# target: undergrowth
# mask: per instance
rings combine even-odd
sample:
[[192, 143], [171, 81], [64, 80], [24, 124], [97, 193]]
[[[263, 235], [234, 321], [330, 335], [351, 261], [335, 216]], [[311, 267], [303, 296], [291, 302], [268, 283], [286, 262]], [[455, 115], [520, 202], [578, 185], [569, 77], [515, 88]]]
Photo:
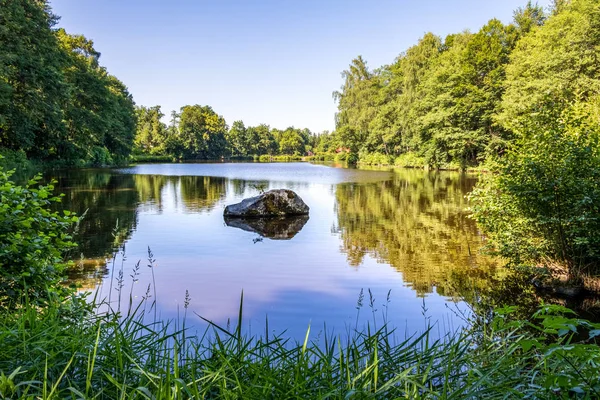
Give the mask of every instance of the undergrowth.
[[556, 306], [545, 306], [528, 322], [512, 319], [515, 308], [500, 309], [491, 321], [474, 325], [438, 340], [432, 340], [431, 327], [418, 335], [401, 339], [395, 330], [386, 324], [377, 330], [368, 325], [362, 330], [351, 330], [342, 335], [323, 335], [317, 340], [311, 339], [311, 328], [307, 329], [305, 340], [298, 342], [281, 335], [270, 335], [267, 321], [264, 335], [249, 336], [242, 327], [243, 299], [242, 295], [237, 323], [234, 327], [223, 327], [206, 320], [209, 328], [198, 333], [185, 326], [193, 319], [202, 318], [188, 313], [189, 299], [187, 295], [183, 315], [179, 321], [163, 322], [152, 316], [155, 305], [148, 297], [120, 312], [101, 302], [87, 302], [78, 297], [40, 309], [26, 303], [17, 312], [0, 314], [0, 399], [32, 398], [131, 399], [185, 398], [310, 399], [416, 398], [439, 399], [492, 398], [576, 398], [591, 399], [600, 397], [600, 351], [594, 340], [600, 333], [600, 325], [575, 318], [570, 310]]

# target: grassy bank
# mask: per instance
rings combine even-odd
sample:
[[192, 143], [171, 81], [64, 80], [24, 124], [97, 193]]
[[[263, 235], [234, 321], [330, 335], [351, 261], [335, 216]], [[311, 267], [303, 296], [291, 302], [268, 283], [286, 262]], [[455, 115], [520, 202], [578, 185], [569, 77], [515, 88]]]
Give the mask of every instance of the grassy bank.
[[250, 398], [254, 399], [323, 398], [428, 398], [443, 399], [484, 398], [597, 398], [600, 394], [600, 377], [597, 373], [600, 360], [600, 348], [589, 338], [600, 333], [600, 326], [571, 317], [568, 310], [554, 306], [541, 309], [530, 323], [511, 319], [512, 309], [500, 310], [490, 323], [477, 323], [442, 340], [433, 341], [429, 331], [407, 339], [387, 326], [377, 329], [352, 330], [338, 336], [312, 333], [309, 327], [304, 342], [294, 342], [282, 336], [271, 336], [267, 325], [263, 336], [247, 336], [241, 326], [242, 306], [236, 327], [230, 329], [213, 325], [205, 332], [196, 335], [184, 327], [201, 319], [182, 310], [182, 320], [168, 323], [157, 321], [147, 322], [154, 306], [147, 300], [121, 314], [114, 312], [97, 313], [99, 307], [76, 299], [50, 305], [42, 310], [26, 305], [15, 312], [4, 312], [0, 317], [0, 398], [106, 398]]
[[383, 166], [407, 168], [429, 169], [455, 171], [482, 172], [486, 171], [490, 168], [484, 164], [473, 166], [464, 166], [457, 163], [443, 163], [433, 167], [428, 163], [426, 158], [414, 152], [409, 152], [396, 156], [392, 156], [380, 153], [363, 153], [359, 154], [358, 165], [373, 166]]

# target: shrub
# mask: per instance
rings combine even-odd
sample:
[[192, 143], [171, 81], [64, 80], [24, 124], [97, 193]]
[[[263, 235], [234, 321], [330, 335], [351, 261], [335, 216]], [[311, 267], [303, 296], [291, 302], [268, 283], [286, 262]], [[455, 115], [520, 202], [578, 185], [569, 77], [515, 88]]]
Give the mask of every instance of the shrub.
[[77, 217], [66, 211], [61, 214], [50, 210], [51, 205], [60, 201], [60, 197], [52, 196], [53, 185], [39, 185], [40, 177], [38, 176], [30, 180], [23, 186], [15, 185], [10, 179], [12, 173], [0, 169], [0, 308], [13, 308], [24, 296], [34, 304], [44, 303], [52, 294], [62, 291], [57, 284], [61, 279], [66, 264], [62, 261], [64, 253], [74, 246], [68, 232], [72, 224], [78, 221]]
[[413, 152], [409, 152], [402, 154], [395, 158], [394, 163], [395, 166], [404, 167], [419, 168], [423, 168], [427, 166], [427, 162], [425, 158]]
[[491, 244], [500, 255], [507, 257], [512, 264], [539, 264], [548, 260], [557, 261], [569, 267], [572, 272], [574, 267], [598, 268], [600, 259], [600, 128], [598, 121], [599, 108], [597, 103], [578, 104], [556, 116], [549, 112], [534, 117], [505, 158], [497, 166], [493, 174], [484, 179], [472, 195], [474, 217], [489, 235]]
[[392, 158], [386, 154], [378, 153], [359, 153], [359, 163], [366, 165], [388, 165], [392, 164]]

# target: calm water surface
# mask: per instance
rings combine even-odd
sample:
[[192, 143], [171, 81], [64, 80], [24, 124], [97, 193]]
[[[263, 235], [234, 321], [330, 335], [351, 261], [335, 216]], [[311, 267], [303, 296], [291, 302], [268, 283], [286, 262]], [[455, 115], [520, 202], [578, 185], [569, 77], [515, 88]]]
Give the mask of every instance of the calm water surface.
[[[324, 328], [338, 332], [373, 321], [373, 310], [379, 325], [385, 314], [392, 325], [408, 334], [422, 331], [427, 321], [436, 322], [439, 333], [456, 328], [464, 322], [455, 313], [467, 308], [466, 302], [495, 270], [491, 261], [477, 255], [481, 239], [474, 223], [467, 217], [465, 196], [477, 181], [473, 176], [450, 173], [409, 170], [381, 171], [349, 169], [303, 163], [268, 164], [238, 163], [214, 164], [150, 164], [121, 169], [74, 170], [57, 173], [58, 189], [65, 194], [62, 207], [81, 213], [87, 210], [78, 233], [80, 265], [71, 278], [85, 289], [95, 290], [118, 308], [119, 286], [123, 305], [131, 292], [141, 300], [153, 279], [147, 260], [149, 247], [153, 253], [156, 296], [150, 291], [161, 318], [170, 319], [183, 315], [186, 291], [191, 299], [188, 310], [188, 323], [203, 325], [195, 313], [221, 324], [236, 320], [243, 290], [245, 324], [254, 333], [263, 332], [268, 317], [270, 330], [302, 339], [308, 324], [314, 333]], [[274, 187], [295, 190], [310, 207], [310, 219], [293, 221], [286, 225], [263, 224], [259, 226], [234, 227], [226, 225], [222, 214], [225, 206]], [[363, 307], [357, 310], [361, 289], [364, 294]], [[141, 260], [139, 272], [133, 272], [137, 260]]]

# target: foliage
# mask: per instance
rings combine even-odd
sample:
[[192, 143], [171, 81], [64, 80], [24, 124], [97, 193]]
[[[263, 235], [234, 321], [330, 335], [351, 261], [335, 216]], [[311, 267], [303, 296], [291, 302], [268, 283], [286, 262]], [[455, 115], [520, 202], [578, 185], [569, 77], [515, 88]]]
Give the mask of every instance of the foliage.
[[548, 259], [558, 261], [569, 266], [572, 272], [575, 267], [598, 271], [600, 259], [600, 188], [597, 184], [600, 180], [600, 102], [580, 103], [557, 115], [552, 112], [539, 113], [536, 118], [538, 123], [527, 128], [522, 132], [522, 136], [509, 151], [505, 159], [499, 162], [495, 174], [488, 176], [472, 196], [474, 217], [489, 235], [490, 241], [499, 254], [509, 259], [513, 265], [524, 264], [542, 264]]
[[164, 116], [160, 106], [149, 107], [139, 106], [136, 110], [137, 119], [136, 132], [134, 143], [138, 153], [145, 153], [151, 155], [165, 155], [168, 140], [167, 136], [169, 132], [166, 126], [161, 120]]
[[511, 55], [511, 61], [506, 70], [506, 92], [502, 100], [502, 111], [498, 116], [499, 122], [506, 128], [518, 133], [537, 121], [532, 117], [539, 113], [555, 112], [557, 116], [575, 101], [584, 102], [600, 94], [600, 66], [598, 62], [600, 37], [600, 4], [594, 0], [571, 0], [561, 5], [560, 11], [549, 18], [542, 27], [533, 30], [520, 41]]
[[38, 186], [40, 177], [33, 178], [25, 186], [18, 186], [10, 181], [11, 172], [0, 171], [0, 308], [12, 308], [26, 297], [28, 301], [36, 305], [42, 305], [53, 293], [62, 291], [57, 285], [63, 276], [63, 271], [66, 265], [63, 261], [64, 253], [73, 247], [69, 231], [72, 224], [79, 219], [68, 211], [61, 213], [51, 211], [50, 206], [61, 199], [52, 195], [53, 185]]
[[600, 177], [599, 133], [600, 129], [600, 70], [596, 61], [600, 53], [600, 4], [589, 0], [574, 0], [559, 3], [559, 7], [542, 27], [534, 29], [519, 42], [507, 67], [506, 90], [498, 120], [506, 129], [510, 129], [516, 138], [505, 159], [499, 161], [494, 175], [485, 180], [473, 196], [475, 217], [490, 237], [490, 245], [514, 265], [524, 264], [535, 265], [557, 262], [568, 267], [573, 279], [579, 272], [598, 272], [599, 265], [600, 191], [598, 184]]
[[80, 35], [69, 35], [63, 29], [53, 30], [58, 18], [52, 13], [46, 1], [20, 0], [0, 2], [0, 45], [3, 53], [0, 59], [0, 147], [25, 153], [29, 158], [66, 164], [92, 164], [101, 165], [123, 161], [131, 150], [135, 126], [135, 117], [132, 98], [124, 85], [98, 64], [100, 53], [94, 49], [93, 42]]
[[227, 131], [227, 126], [223, 117], [216, 114], [210, 106], [193, 105], [195, 106], [183, 106], [179, 115], [178, 138], [181, 148], [181, 157], [188, 159], [194, 158], [203, 159], [219, 159], [225, 152], [226, 144], [225, 135]]
[[423, 157], [413, 152], [408, 152], [400, 155], [394, 159], [394, 166], [404, 167], [417, 168], [422, 168], [427, 166], [427, 160]]
[[398, 56], [394, 63], [371, 71], [361, 56], [353, 60], [348, 70], [343, 72], [344, 84], [334, 96], [338, 103], [335, 132], [331, 135], [340, 147], [348, 148], [365, 161], [370, 153], [378, 153], [394, 158], [410, 152], [426, 162], [420, 164], [436, 168], [470, 168], [488, 159], [494, 159], [502, 155], [512, 136], [511, 129], [497, 121], [505, 89], [506, 71], [512, 52], [519, 40], [535, 32], [538, 26], [544, 24], [546, 16], [540, 6], [530, 3], [514, 12], [514, 23], [506, 25], [493, 18], [476, 33], [465, 32], [448, 35], [444, 40], [430, 33], [425, 34], [417, 44]]
[[61, 51], [56, 37], [51, 29], [56, 24], [58, 17], [51, 13], [49, 6], [44, 1], [18, 0], [1, 0], [0, 5], [0, 46], [2, 53], [0, 60], [0, 144], [4, 147], [15, 150], [22, 149], [27, 152], [37, 151], [36, 146], [43, 144], [39, 139], [46, 136], [55, 137], [62, 135], [65, 127], [62, 122], [62, 105], [68, 98], [67, 90], [62, 74]]
[[380, 153], [360, 153], [359, 156], [359, 164], [368, 165], [392, 165], [392, 160], [390, 156]]

